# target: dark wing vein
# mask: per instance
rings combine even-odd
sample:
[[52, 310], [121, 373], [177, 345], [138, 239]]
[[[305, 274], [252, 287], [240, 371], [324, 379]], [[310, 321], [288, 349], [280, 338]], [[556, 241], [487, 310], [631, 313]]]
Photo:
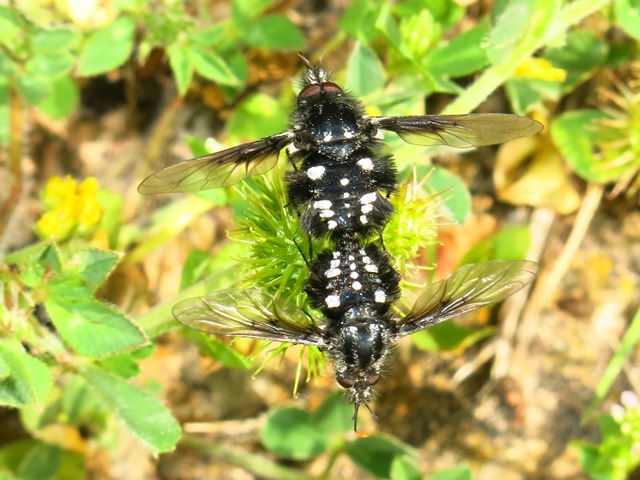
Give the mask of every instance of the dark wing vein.
[[471, 114], [467, 115], [437, 115], [394, 117], [371, 117], [372, 124], [378, 128], [395, 132], [406, 142], [419, 145], [445, 145], [461, 148], [497, 144], [517, 138], [536, 134], [542, 130], [542, 124], [528, 117], [506, 114]]
[[322, 331], [308, 317], [301, 308], [283, 299], [276, 299], [257, 289], [232, 289], [218, 292], [202, 297], [187, 299], [177, 304], [173, 309], [173, 313], [177, 320], [186, 326], [212, 335], [238, 336], [283, 342], [321, 346], [322, 342]]
[[410, 312], [398, 322], [399, 328], [398, 338], [407, 335], [490, 304], [498, 302], [518, 291], [532, 281], [537, 271], [537, 264], [529, 261], [513, 261], [494, 260], [480, 263], [465, 265], [457, 269], [446, 278], [427, 287], [423, 293], [419, 296]]
[[289, 131], [193, 159], [188, 160], [169, 166], [154, 173], [148, 177], [139, 185], [138, 190], [141, 194], [152, 194], [182, 192], [193, 192], [232, 185], [248, 177], [263, 174], [272, 169], [277, 163], [280, 150], [286, 146], [292, 140], [292, 135]]

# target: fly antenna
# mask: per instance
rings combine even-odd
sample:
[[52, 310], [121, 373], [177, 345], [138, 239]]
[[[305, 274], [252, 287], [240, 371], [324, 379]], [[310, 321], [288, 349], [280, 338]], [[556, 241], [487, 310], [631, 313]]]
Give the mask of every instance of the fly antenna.
[[312, 64], [310, 62], [302, 53], [303, 52], [298, 52], [298, 55], [301, 59], [305, 65], [305, 67], [312, 70], [313, 68]]

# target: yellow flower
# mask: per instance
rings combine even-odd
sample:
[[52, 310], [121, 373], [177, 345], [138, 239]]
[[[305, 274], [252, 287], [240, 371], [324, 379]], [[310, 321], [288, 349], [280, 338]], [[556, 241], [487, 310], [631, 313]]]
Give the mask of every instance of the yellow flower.
[[78, 186], [72, 177], [68, 176], [64, 178], [53, 177], [48, 181], [43, 193], [43, 203], [45, 211], [36, 225], [36, 230], [41, 238], [49, 238], [59, 241], [65, 240], [74, 234], [81, 237], [91, 236], [102, 219], [103, 210], [97, 200], [99, 187], [96, 178], [88, 178]]
[[71, 176], [66, 176], [65, 178], [57, 177], [53, 177], [49, 179], [45, 187], [43, 199], [43, 204], [48, 211], [59, 207], [73, 197], [76, 189], [76, 182]]
[[525, 59], [516, 69], [514, 73], [514, 77], [521, 77], [547, 81], [561, 82], [565, 80], [567, 73], [564, 69], [555, 67], [547, 60], [539, 57]]

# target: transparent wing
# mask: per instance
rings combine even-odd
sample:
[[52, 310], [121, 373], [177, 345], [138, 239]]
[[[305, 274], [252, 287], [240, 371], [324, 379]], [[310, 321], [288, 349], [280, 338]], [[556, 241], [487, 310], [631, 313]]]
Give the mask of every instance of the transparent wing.
[[397, 337], [408, 335], [454, 317], [459, 316], [487, 305], [498, 302], [518, 291], [532, 281], [537, 271], [537, 264], [529, 261], [513, 261], [493, 260], [481, 263], [465, 265], [457, 269], [446, 278], [429, 286], [417, 299], [411, 311], [398, 322], [399, 328]]
[[252, 142], [233, 147], [225, 150], [175, 164], [160, 170], [147, 177], [138, 187], [138, 191], [142, 194], [152, 194], [182, 192], [192, 192], [232, 185], [248, 177], [263, 174], [270, 170], [276, 165], [280, 150], [290, 143], [293, 135], [288, 131]]
[[372, 117], [371, 122], [378, 128], [395, 132], [406, 142], [419, 145], [445, 145], [461, 148], [497, 144], [517, 138], [536, 134], [542, 130], [542, 124], [528, 117], [506, 114], [470, 114], [466, 115], [438, 115], [391, 117]]
[[322, 331], [313, 323], [302, 309], [283, 299], [276, 299], [257, 289], [232, 289], [218, 292], [202, 297], [187, 299], [174, 306], [173, 313], [177, 320], [186, 326], [196, 330], [215, 335], [238, 336], [284, 342], [322, 346]]

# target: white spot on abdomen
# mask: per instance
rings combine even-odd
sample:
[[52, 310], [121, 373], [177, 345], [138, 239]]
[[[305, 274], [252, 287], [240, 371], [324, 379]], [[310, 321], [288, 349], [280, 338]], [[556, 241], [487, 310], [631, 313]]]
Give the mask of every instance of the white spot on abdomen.
[[341, 270], [338, 268], [332, 268], [330, 269], [325, 271], [325, 277], [328, 278], [334, 278], [340, 275], [341, 274]]
[[375, 202], [377, 198], [377, 194], [375, 192], [371, 192], [362, 196], [360, 199], [360, 203], [363, 204], [369, 204]]
[[376, 290], [375, 294], [374, 295], [374, 299], [376, 303], [385, 303], [386, 299], [386, 295], [384, 291], [380, 290]]
[[323, 176], [325, 172], [325, 167], [323, 166], [316, 166], [308, 169], [306, 173], [307, 173], [308, 178], [312, 180], [317, 180], [323, 177]]
[[330, 295], [325, 298], [325, 302], [329, 308], [336, 308], [340, 306], [340, 297], [337, 295]]
[[357, 164], [361, 169], [365, 171], [372, 171], [374, 166], [371, 158], [361, 158], [357, 163]]
[[332, 202], [328, 200], [318, 200], [320, 201], [315, 201], [312, 206], [316, 209], [327, 209], [331, 208], [332, 204]]

